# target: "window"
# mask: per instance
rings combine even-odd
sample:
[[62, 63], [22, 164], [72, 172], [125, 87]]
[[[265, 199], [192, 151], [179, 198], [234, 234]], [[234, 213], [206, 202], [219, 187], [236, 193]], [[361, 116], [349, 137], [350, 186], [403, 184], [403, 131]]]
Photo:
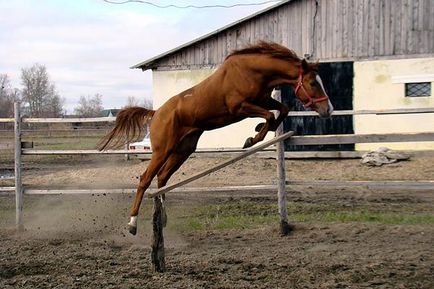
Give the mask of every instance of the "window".
[[431, 96], [431, 82], [420, 82], [416, 83], [406, 83], [405, 86], [405, 96], [408, 97], [422, 97]]

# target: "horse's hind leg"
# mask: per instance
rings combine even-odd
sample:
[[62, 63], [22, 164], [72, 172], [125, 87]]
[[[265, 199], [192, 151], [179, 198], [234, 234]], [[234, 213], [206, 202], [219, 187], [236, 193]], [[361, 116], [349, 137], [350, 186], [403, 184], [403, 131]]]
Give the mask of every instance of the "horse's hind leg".
[[135, 197], [134, 201], [133, 206], [130, 213], [130, 221], [128, 225], [129, 232], [134, 235], [136, 234], [137, 230], [137, 218], [139, 210], [143, 197], [144, 193], [151, 183], [153, 178], [155, 177], [168, 158], [170, 154], [162, 154], [155, 152], [153, 152], [151, 160], [146, 170], [142, 176], [141, 174], [140, 180]]
[[[202, 131], [195, 131], [185, 136], [181, 140], [175, 150], [170, 156], [167, 161], [158, 173], [158, 188], [164, 187], [167, 183], [170, 178], [181, 166], [195, 150], [197, 145], [198, 140], [202, 133]], [[167, 218], [164, 205], [164, 195], [162, 195], [163, 211], [163, 226], [166, 226]]]

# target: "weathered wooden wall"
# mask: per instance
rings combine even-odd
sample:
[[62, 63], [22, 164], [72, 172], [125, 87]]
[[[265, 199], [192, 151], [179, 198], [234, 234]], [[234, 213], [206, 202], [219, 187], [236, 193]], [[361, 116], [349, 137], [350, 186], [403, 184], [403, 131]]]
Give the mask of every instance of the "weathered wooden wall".
[[261, 40], [267, 40], [277, 42], [293, 49], [301, 56], [308, 54], [325, 61], [348, 60], [353, 60], [377, 57], [393, 57], [434, 55], [434, 0], [295, 0], [262, 13], [198, 40], [183, 48], [149, 62], [142, 63], [141, 69], [151, 69], [167, 70], [199, 68], [206, 66], [212, 67], [222, 63], [225, 57], [233, 50]]

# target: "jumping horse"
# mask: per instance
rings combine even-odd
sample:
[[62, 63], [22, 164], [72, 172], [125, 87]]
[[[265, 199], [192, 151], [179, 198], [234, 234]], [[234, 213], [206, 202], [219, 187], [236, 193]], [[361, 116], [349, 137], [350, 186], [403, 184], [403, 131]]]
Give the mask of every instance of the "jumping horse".
[[[199, 139], [203, 132], [226, 126], [250, 117], [257, 117], [265, 119], [265, 123], [260, 123], [255, 129], [258, 133], [245, 141], [244, 148], [250, 147], [263, 140], [268, 131], [275, 131], [289, 112], [289, 108], [271, 97], [272, 90], [279, 85], [288, 84], [294, 87], [296, 97], [308, 108], [315, 110], [321, 117], [329, 117], [334, 110], [318, 74], [318, 63], [308, 63], [305, 59], [301, 59], [291, 50], [276, 43], [260, 42], [256, 45], [235, 51], [228, 55], [222, 65], [210, 76], [195, 86], [171, 98], [157, 110], [152, 110], [141, 107], [131, 107], [123, 109], [118, 113], [114, 128], [99, 143], [99, 150], [114, 148], [133, 140], [142, 132], [146, 124], [150, 125], [150, 135], [152, 146], [152, 157], [145, 172], [141, 176], [130, 215], [129, 230], [135, 236], [137, 228], [137, 218], [142, 199], [146, 190], [156, 175], [158, 179], [158, 188], [165, 186], [169, 179], [195, 150]], [[270, 110], [280, 111], [277, 119]]]

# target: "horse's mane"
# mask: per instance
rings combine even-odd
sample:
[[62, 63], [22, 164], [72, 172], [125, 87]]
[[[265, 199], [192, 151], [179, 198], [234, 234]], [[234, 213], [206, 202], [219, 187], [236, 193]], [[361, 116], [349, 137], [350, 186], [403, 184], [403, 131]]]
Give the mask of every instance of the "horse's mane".
[[279, 44], [272, 42], [260, 41], [259, 43], [242, 49], [236, 50], [229, 54], [226, 58], [227, 59], [232, 56], [236, 55], [253, 54], [264, 54], [269, 55], [275, 58], [283, 59], [287, 60], [289, 59], [296, 60], [300, 60], [298, 56], [297, 56], [295, 52]]

